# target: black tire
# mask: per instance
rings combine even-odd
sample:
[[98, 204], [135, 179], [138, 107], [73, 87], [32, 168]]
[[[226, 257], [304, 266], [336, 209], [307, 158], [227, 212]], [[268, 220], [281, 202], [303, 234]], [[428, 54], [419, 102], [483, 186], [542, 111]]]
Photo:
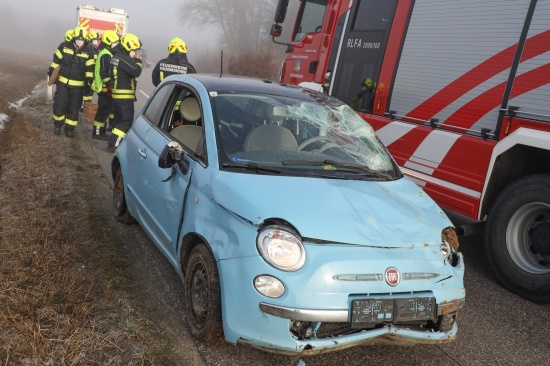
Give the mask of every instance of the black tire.
[[518, 180], [509, 185], [496, 199], [488, 215], [486, 231], [486, 253], [499, 281], [504, 288], [530, 301], [540, 303], [550, 303], [550, 234], [550, 175], [532, 175]]
[[188, 327], [193, 337], [198, 340], [208, 345], [220, 344], [223, 340], [223, 332], [221, 302], [221, 295], [219, 277], [216, 261], [211, 253], [205, 244], [198, 244], [192, 251], [187, 264], [185, 274], [184, 288], [185, 296], [185, 309]]
[[127, 208], [127, 204], [125, 199], [124, 186], [121, 168], [119, 167], [115, 174], [113, 190], [113, 209], [115, 216], [118, 220], [124, 224], [129, 225], [135, 223], [135, 219], [133, 217], [129, 212]]

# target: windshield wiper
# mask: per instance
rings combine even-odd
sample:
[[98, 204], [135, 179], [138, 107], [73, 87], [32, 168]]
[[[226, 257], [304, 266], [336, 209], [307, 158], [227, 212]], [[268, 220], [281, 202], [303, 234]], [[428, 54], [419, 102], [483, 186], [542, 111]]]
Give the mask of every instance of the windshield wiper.
[[280, 174], [284, 171], [283, 170], [273, 167], [264, 166], [253, 163], [226, 162], [222, 164], [222, 167], [238, 168], [249, 169], [249, 170], [262, 171], [276, 173]]
[[[355, 169], [360, 171], [365, 175], [372, 177], [381, 178], [387, 180], [394, 180], [390, 175], [373, 170], [366, 166], [357, 164], [338, 162], [333, 161], [329, 160], [318, 161], [312, 160], [286, 160], [281, 163], [284, 165], [300, 165], [321, 166], [328, 165], [332, 166], [336, 168], [346, 168]], [[346, 170], [342, 170], [338, 169], [338, 171], [343, 171], [351, 173], [357, 174], [357, 172]]]

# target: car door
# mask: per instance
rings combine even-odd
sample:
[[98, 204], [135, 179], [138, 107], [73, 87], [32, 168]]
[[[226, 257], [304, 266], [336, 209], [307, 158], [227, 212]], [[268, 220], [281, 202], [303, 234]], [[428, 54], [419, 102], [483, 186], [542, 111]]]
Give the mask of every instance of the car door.
[[[193, 175], [193, 171], [198, 164], [199, 158], [195, 156], [202, 133], [202, 125], [198, 125], [200, 121], [195, 121], [193, 136], [189, 139], [185, 132], [180, 134], [178, 139], [171, 134], [176, 129], [185, 130], [181, 124], [181, 112], [179, 108], [183, 108], [182, 98], [189, 96], [195, 96], [197, 103], [194, 107], [195, 114], [199, 110], [198, 99], [192, 91], [181, 85], [175, 85], [171, 91], [161, 118], [157, 124], [153, 124], [139, 143], [138, 153], [142, 162], [137, 167], [142, 180], [135, 192], [143, 208], [142, 217], [142, 225], [157, 245], [173, 263], [177, 265], [175, 254], [177, 250], [186, 199], [187, 190]], [[185, 152], [183, 158], [189, 165], [188, 170], [182, 170], [177, 164], [172, 168], [160, 168], [158, 163], [160, 154], [170, 141], [176, 141], [180, 143]], [[197, 128], [201, 133], [196, 133]]]
[[154, 125], [159, 124], [161, 120], [174, 87], [173, 83], [157, 91], [147, 102], [143, 112], [138, 115], [125, 137], [123, 147], [120, 151], [124, 151], [124, 160], [126, 161], [124, 175], [124, 181], [127, 187], [127, 201], [132, 211], [139, 221], [143, 221], [142, 217], [147, 211], [136, 192], [144, 192], [140, 187], [144, 182], [140, 167], [144, 164], [144, 159], [143, 154], [147, 152], [144, 151], [143, 142], [148, 131]]

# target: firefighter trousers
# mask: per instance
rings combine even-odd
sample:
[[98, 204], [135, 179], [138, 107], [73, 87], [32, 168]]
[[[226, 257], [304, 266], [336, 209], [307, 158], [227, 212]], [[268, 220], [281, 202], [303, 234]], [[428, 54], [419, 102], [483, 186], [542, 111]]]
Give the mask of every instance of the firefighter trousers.
[[107, 95], [107, 92], [100, 92], [98, 95], [98, 108], [94, 120], [94, 124], [93, 122], [94, 127], [106, 127], [106, 122], [108, 118], [112, 113], [113, 102], [112, 101], [112, 97]]
[[111, 134], [108, 141], [108, 146], [116, 148], [120, 143], [125, 136], [127, 131], [129, 130], [133, 121], [134, 115], [134, 99], [113, 99], [114, 116]]
[[54, 97], [53, 112], [54, 127], [60, 127], [65, 123], [65, 129], [72, 131], [77, 125], [79, 112], [82, 102], [83, 92], [83, 87], [70, 87], [60, 82], [56, 82], [56, 92]]

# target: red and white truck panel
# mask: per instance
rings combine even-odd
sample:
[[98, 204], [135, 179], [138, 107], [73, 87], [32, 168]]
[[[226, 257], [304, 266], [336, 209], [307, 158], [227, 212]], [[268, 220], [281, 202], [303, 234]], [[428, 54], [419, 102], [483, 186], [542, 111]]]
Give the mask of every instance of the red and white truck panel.
[[[375, 130], [406, 175], [418, 184], [443, 207], [486, 223], [487, 253], [498, 279], [508, 289], [532, 301], [550, 302], [550, 3], [540, 0], [500, 1], [496, 0], [302, 0], [281, 71], [281, 81], [303, 85], [327, 92], [350, 104]], [[278, 9], [286, 9], [287, 0], [280, 0]], [[368, 89], [367, 78], [376, 86]], [[281, 11], [274, 20], [281, 22]]]

